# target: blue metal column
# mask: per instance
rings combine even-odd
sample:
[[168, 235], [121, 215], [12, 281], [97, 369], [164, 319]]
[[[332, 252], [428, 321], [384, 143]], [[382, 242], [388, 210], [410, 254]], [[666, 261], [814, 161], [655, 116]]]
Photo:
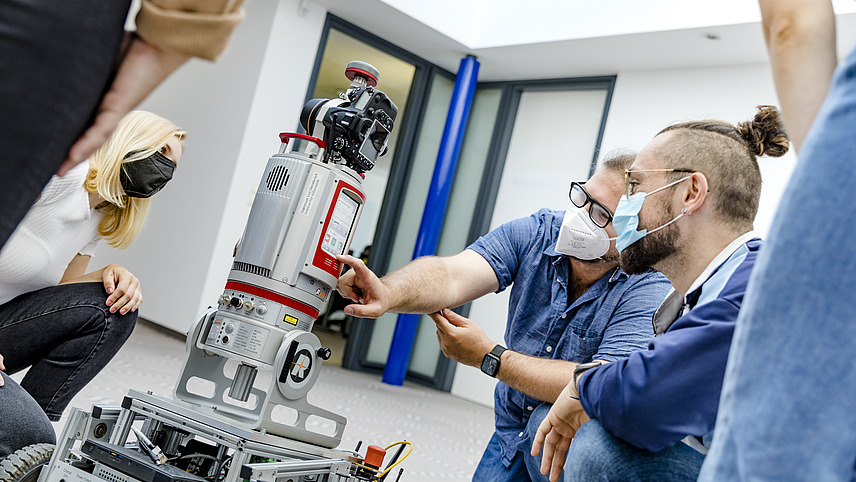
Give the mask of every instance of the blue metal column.
[[[442, 138], [414, 250], [413, 259], [435, 253], [447, 207], [461, 146], [475, 91], [479, 67], [479, 62], [471, 55], [461, 60]], [[420, 315], [410, 314], [399, 314], [382, 380], [391, 385], [402, 385], [407, 371]]]

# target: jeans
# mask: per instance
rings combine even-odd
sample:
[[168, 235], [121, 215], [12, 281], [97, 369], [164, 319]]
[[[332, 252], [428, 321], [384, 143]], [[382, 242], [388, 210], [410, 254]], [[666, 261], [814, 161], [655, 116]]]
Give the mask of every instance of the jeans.
[[[122, 315], [111, 313], [105, 303], [107, 295], [101, 283], [76, 283], [50, 287], [21, 295], [0, 306], [0, 352], [3, 356], [7, 374], [12, 374], [29, 367], [21, 385], [50, 419], [56, 422], [70, 401], [113, 357], [131, 334], [137, 318], [137, 312]], [[0, 431], [15, 430], [11, 425], [23, 421], [27, 417], [15, 417], [7, 411], [6, 398], [16, 396], [12, 390], [0, 396]]]
[[619, 481], [645, 481], [658, 482], [681, 481], [695, 481], [704, 458], [702, 454], [681, 442], [658, 452], [652, 452], [632, 446], [607, 432], [597, 420], [589, 420], [579, 429], [574, 438], [566, 459], [563, 478], [564, 482]]
[[25, 446], [38, 443], [56, 443], [55, 434], [52, 425], [33, 398], [14, 381], [5, 374], [0, 372], [4, 385], [0, 387], [0, 441], [0, 459]]
[[856, 263], [854, 248], [856, 204], [851, 181], [856, 178], [856, 50], [837, 69], [827, 99], [818, 114], [800, 152], [799, 162], [784, 194], [742, 306], [728, 360], [713, 444], [700, 479], [707, 481], [754, 480], [780, 480], [843, 481], [852, 479], [856, 460], [856, 372], [853, 368], [853, 353], [856, 346], [856, 321], [853, 310]]
[[110, 80], [110, 76], [121, 42], [130, 0], [1, 0], [0, 5], [0, 160], [0, 248], [4, 244], [50, 178], [65, 159], [71, 146], [84, 130]]
[[551, 404], [544, 403], [534, 409], [523, 433], [523, 439], [509, 467], [505, 467], [502, 461], [499, 436], [494, 433], [487, 446], [473, 477], [473, 482], [508, 482], [549, 481], [548, 477], [539, 472], [541, 460], [541, 456], [533, 457], [529, 454], [533, 440], [539, 426], [551, 408]]

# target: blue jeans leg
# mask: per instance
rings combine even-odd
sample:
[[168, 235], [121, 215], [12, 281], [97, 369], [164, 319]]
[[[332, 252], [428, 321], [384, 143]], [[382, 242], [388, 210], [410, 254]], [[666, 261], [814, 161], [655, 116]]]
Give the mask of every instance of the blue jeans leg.
[[519, 452], [515, 456], [512, 460], [511, 465], [507, 467], [503, 464], [499, 439], [498, 435], [494, 433], [489, 442], [472, 478], [472, 482], [526, 482], [529, 480], [525, 464]]
[[856, 198], [852, 189], [856, 174], [856, 50], [838, 68], [829, 93], [800, 152], [799, 162], [784, 194], [765, 245], [759, 257], [740, 312], [726, 370], [713, 444], [700, 478], [706, 481], [752, 480], [757, 481], [799, 480], [813, 481], [840, 481], [852, 479], [856, 460], [856, 372], [853, 368], [856, 326], [853, 307], [856, 266], [854, 247], [856, 240]]
[[35, 400], [13, 380], [3, 373], [0, 373], [4, 383], [0, 388], [0, 420], [2, 424], [0, 428], [0, 459], [25, 446], [38, 443], [55, 443], [55, 435], [52, 425]]
[[548, 482], [548, 477], [540, 473], [541, 456], [532, 457], [530, 453], [532, 442], [540, 424], [549, 411], [551, 404], [543, 403], [532, 412], [525, 428], [521, 442], [510, 466], [506, 467], [502, 462], [501, 451], [498, 435], [494, 433], [476, 470], [473, 481], [498, 482], [502, 481], [515, 482]]
[[532, 444], [538, 429], [540, 425], [548, 413], [552, 405], [548, 403], [541, 403], [531, 414], [525, 430], [524, 440], [520, 447], [520, 451], [518, 452], [524, 461], [531, 481], [549, 482], [549, 477], [540, 473], [540, 467], [542, 458], [541, 454], [534, 457], [530, 455]]
[[651, 452], [633, 446], [611, 435], [595, 420], [590, 420], [579, 429], [572, 443], [566, 459], [563, 480], [569, 482], [618, 481], [650, 482], [695, 481], [705, 456], [680, 442], [672, 447], [656, 452]]
[[105, 304], [107, 296], [102, 283], [78, 283], [51, 287], [24, 294], [0, 306], [0, 352], [4, 357], [7, 373], [11, 374], [30, 367], [21, 385], [35, 400], [52, 421], [58, 420], [71, 399], [108, 363], [131, 334], [137, 318], [137, 312], [124, 315], [111, 313]]

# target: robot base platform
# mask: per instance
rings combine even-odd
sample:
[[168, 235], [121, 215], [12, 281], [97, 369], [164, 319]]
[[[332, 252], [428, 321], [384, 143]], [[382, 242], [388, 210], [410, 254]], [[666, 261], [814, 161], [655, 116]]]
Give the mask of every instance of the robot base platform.
[[[74, 408], [49, 463], [41, 472], [38, 482], [237, 482], [246, 480], [256, 482], [337, 482], [382, 481], [399, 460], [400, 449], [384, 471], [369, 456], [373, 446], [369, 447], [366, 458], [355, 452], [327, 448], [258, 431], [233, 426], [219, 419], [195, 412], [192, 407], [148, 393], [131, 390], [120, 408], [97, 405], [89, 412]], [[157, 458], [142, 451], [147, 443], [162, 454], [166, 462], [158, 465]], [[138, 441], [133, 442], [132, 429]]]

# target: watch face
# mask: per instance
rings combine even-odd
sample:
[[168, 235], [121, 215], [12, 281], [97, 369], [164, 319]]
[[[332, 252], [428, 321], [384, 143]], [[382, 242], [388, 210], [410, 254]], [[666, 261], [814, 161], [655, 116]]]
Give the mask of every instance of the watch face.
[[491, 356], [487, 356], [482, 360], [481, 371], [482, 371], [490, 376], [495, 376], [497, 371], [498, 371], [499, 361], [497, 358]]

